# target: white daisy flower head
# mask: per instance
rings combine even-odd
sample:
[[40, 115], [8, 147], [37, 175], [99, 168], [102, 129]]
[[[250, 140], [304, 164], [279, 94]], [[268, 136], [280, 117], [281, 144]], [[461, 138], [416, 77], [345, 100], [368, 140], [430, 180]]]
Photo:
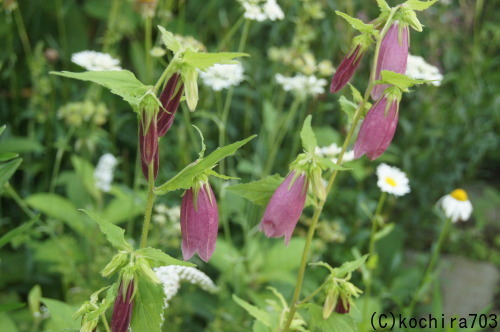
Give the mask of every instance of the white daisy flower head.
[[106, 53], [99, 52], [87, 50], [72, 54], [71, 61], [76, 64], [90, 71], [114, 71], [123, 70], [120, 66], [120, 61], [114, 58], [110, 55]]
[[325, 86], [327, 85], [327, 81], [324, 79], [319, 79], [313, 75], [306, 76], [301, 74], [298, 74], [292, 77], [286, 77], [280, 74], [276, 74], [275, 77], [276, 81], [281, 85], [285, 91], [289, 91], [299, 96], [304, 97], [308, 95], [315, 96], [319, 94], [323, 94], [325, 91]]
[[382, 163], [377, 168], [376, 172], [378, 179], [377, 184], [381, 191], [398, 196], [402, 196], [410, 192], [409, 181], [405, 173], [398, 168]]
[[204, 85], [211, 87], [215, 91], [219, 91], [230, 87], [239, 85], [244, 79], [244, 69], [241, 63], [234, 64], [216, 64], [210, 67], [204, 72], [200, 72], [200, 77], [202, 78]]
[[438, 201], [438, 205], [440, 205], [445, 213], [446, 217], [450, 218], [452, 222], [456, 222], [459, 220], [465, 221], [469, 219], [472, 213], [473, 209], [471, 202], [468, 200], [468, 196], [465, 190], [461, 189], [455, 189], [449, 194], [443, 197]]
[[443, 75], [440, 72], [438, 68], [432, 65], [427, 63], [422, 57], [409, 54], [407, 64], [406, 75], [412, 78], [416, 79], [431, 80], [431, 84], [435, 86], [440, 86], [443, 79]]

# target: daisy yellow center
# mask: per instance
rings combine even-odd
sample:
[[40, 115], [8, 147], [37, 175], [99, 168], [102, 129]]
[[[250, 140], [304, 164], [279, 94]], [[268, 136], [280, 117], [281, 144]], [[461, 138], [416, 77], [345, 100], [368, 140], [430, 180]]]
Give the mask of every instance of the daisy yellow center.
[[462, 201], [467, 201], [468, 199], [468, 197], [466, 191], [462, 189], [454, 189], [456, 190], [452, 191], [450, 195], [457, 200]]
[[396, 187], [397, 183], [396, 182], [393, 178], [389, 177], [388, 178], [387, 176], [386, 181], [390, 186], [395, 187]]

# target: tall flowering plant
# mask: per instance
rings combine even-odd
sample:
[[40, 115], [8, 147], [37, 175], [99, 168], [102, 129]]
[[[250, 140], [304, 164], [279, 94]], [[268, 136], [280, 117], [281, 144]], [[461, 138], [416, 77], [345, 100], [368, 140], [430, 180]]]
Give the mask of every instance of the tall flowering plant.
[[[232, 154], [254, 137], [219, 148], [208, 156], [204, 156], [205, 149], [202, 136], [202, 149], [197, 160], [180, 171], [168, 181], [157, 187], [155, 181], [160, 173], [160, 140], [172, 128], [175, 115], [183, 95], [190, 110], [195, 111], [198, 99], [197, 75], [199, 71], [204, 71], [218, 63], [228, 64], [236, 62], [231, 59], [246, 55], [242, 53], [202, 53], [176, 40], [171, 33], [159, 26], [164, 43], [172, 53], [172, 59], [154, 86], [149, 86], [142, 83], [129, 71], [116, 68], [106, 71], [90, 71], [79, 73], [57, 72], [53, 74], [100, 84], [129, 103], [138, 120], [138, 152], [140, 157], [142, 172], [147, 183], [147, 198], [142, 233], [138, 248], [134, 248], [125, 238], [123, 229], [87, 211], [88, 215], [97, 222], [105, 236], [117, 252], [100, 273], [105, 277], [118, 275], [117, 281], [92, 295], [90, 301], [84, 303], [74, 317], [82, 317], [82, 332], [94, 331], [100, 319], [105, 319], [104, 312], [113, 305], [111, 332], [144, 331], [160, 332], [163, 322], [163, 304], [165, 294], [153, 267], [173, 265], [191, 267], [193, 263], [177, 260], [160, 250], [147, 246], [148, 234], [155, 197], [176, 190], [185, 190], [182, 200], [181, 219], [183, 259], [188, 260], [197, 251], [203, 260], [208, 261], [215, 248], [218, 228], [218, 209], [215, 196], [208, 182], [208, 177], [214, 176], [224, 179], [230, 178], [217, 173], [211, 169], [222, 159]], [[99, 301], [99, 294], [106, 290], [106, 296]]]

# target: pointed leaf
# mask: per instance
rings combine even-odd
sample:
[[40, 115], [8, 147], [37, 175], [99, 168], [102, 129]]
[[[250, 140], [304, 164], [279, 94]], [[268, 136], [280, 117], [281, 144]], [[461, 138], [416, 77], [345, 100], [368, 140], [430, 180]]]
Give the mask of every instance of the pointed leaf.
[[212, 168], [222, 159], [233, 154], [241, 147], [247, 143], [247, 142], [256, 137], [256, 134], [244, 140], [239, 141], [221, 148], [220, 147], [203, 159], [199, 159], [186, 167], [170, 180], [161, 186], [154, 189], [155, 194], [162, 195], [168, 192], [180, 189], [189, 189], [192, 185], [193, 179], [197, 176]]
[[325, 157], [318, 157], [318, 156], [314, 158], [316, 158], [316, 162], [325, 168], [332, 170], [332, 169], [342, 171], [350, 170], [353, 168], [347, 168], [339, 165], [335, 163], [330, 159]]
[[362, 266], [365, 262], [368, 256], [369, 255], [365, 255], [355, 260], [343, 263], [340, 267], [334, 269], [335, 276], [339, 278], [342, 278], [349, 273], [352, 272]]
[[422, 11], [427, 9], [439, 0], [424, 1], [412, 0], [407, 0], [407, 1], [403, 3], [403, 6], [408, 9], [419, 11]]
[[349, 100], [344, 96], [341, 96], [339, 99], [340, 107], [341, 105], [341, 110], [347, 115], [349, 124], [350, 123], [352, 123], [354, 116], [355, 113], [357, 109], [357, 104]]
[[10, 178], [18, 168], [22, 161], [23, 160], [19, 158], [19, 159], [12, 160], [6, 163], [4, 163], [0, 164], [0, 193], [2, 190], [4, 185]]
[[390, 7], [385, 0], [376, 0], [379, 8], [380, 8], [381, 12], [385, 12], [390, 11]]
[[177, 41], [172, 33], [168, 31], [164, 28], [162, 26], [158, 25], [158, 29], [159, 29], [162, 35], [162, 39], [166, 47], [174, 53], [178, 52], [182, 47], [182, 45]]
[[192, 267], [197, 266], [189, 262], [178, 260], [172, 257], [160, 250], [153, 248], [149, 247], [147, 248], [143, 248], [135, 251], [135, 255], [143, 257], [149, 262], [152, 267], [162, 266], [169, 265], [176, 265]]
[[51, 74], [86, 81], [90, 81], [108, 88], [112, 93], [121, 97], [131, 105], [135, 111], [138, 109], [142, 98], [150, 88], [139, 81], [132, 72], [125, 70], [119, 71], [90, 71], [77, 73], [64, 71], [62, 72], [50, 72]]
[[272, 327], [271, 324], [271, 318], [268, 312], [265, 311], [243, 300], [234, 294], [233, 295], [233, 300], [240, 306], [256, 319], [261, 322], [268, 327]]
[[368, 33], [373, 34], [375, 30], [373, 24], [366, 24], [362, 21], [360, 19], [354, 18], [344, 13], [339, 11], [335, 11], [335, 13], [343, 18], [355, 29], [363, 33]]
[[303, 147], [306, 151], [312, 154], [314, 154], [315, 149], [317, 145], [317, 143], [315, 135], [312, 129], [311, 124], [312, 116], [308, 115], [305, 120], [302, 129], [300, 133], [301, 138]]
[[124, 236], [125, 230], [120, 227], [100, 218], [92, 213], [85, 210], [80, 210], [84, 212], [95, 221], [99, 224], [101, 230], [104, 234], [108, 240], [116, 249], [126, 251], [131, 251], [132, 249], [131, 245], [126, 241]]
[[134, 298], [134, 304], [131, 323], [130, 327], [132, 331], [161, 332], [164, 318], [164, 296], [163, 286], [160, 284], [153, 283], [144, 278], [139, 278], [138, 283], [138, 289]]
[[283, 182], [284, 178], [276, 174], [256, 181], [230, 186], [227, 189], [237, 195], [247, 199], [257, 205], [266, 206], [278, 186]]
[[250, 56], [245, 53], [226, 52], [216, 53], [212, 53], [196, 52], [191, 50], [187, 50], [184, 55], [182, 60], [183, 64], [187, 65], [193, 68], [196, 68], [200, 70], [205, 71], [210, 67], [215, 64], [233, 64], [238, 62], [232, 59], [239, 57]]
[[12, 159], [16, 158], [20, 155], [17, 153], [10, 152], [6, 152], [4, 153], [0, 153], [0, 162], [3, 162], [8, 161]]

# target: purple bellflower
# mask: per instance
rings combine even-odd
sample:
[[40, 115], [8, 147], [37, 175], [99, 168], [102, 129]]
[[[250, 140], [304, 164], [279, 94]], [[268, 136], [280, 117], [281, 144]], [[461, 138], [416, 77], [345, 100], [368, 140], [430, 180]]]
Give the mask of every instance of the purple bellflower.
[[[384, 70], [392, 71], [401, 74], [405, 74], [407, 65], [409, 45], [409, 30], [407, 26], [396, 21], [389, 29], [381, 42], [380, 47], [375, 77], [375, 81], [381, 79], [381, 72]], [[371, 96], [373, 100], [378, 100], [382, 96], [384, 91], [389, 85], [381, 85], [379, 84], [374, 86], [371, 92]]]
[[204, 181], [186, 191], [182, 200], [180, 217], [182, 236], [182, 251], [184, 260], [188, 260], [197, 252], [201, 259], [207, 263], [215, 249], [218, 230], [218, 221], [219, 217], [217, 203], [213, 192], [208, 182]]
[[378, 158], [387, 149], [393, 138], [397, 125], [399, 104], [401, 93], [397, 94], [387, 93], [387, 92], [397, 88], [391, 87], [386, 90], [386, 94], [376, 102], [368, 112], [361, 126], [354, 148], [354, 157], [359, 158], [365, 153], [370, 160]]
[[285, 240], [285, 244], [288, 244], [298, 221], [302, 213], [307, 195], [308, 185], [308, 181], [304, 173], [298, 174], [293, 170], [276, 190], [270, 200], [267, 206], [258, 229], [264, 232], [267, 237], [275, 238], [284, 236]]
[[124, 297], [123, 284], [123, 280], [119, 288], [117, 297], [116, 297], [114, 305], [112, 318], [111, 323], [111, 332], [126, 332], [128, 331], [132, 315], [133, 306], [134, 282], [132, 281], [129, 282], [126, 292]]
[[173, 122], [176, 112], [178, 108], [183, 91], [183, 87], [182, 79], [180, 74], [175, 73], [168, 81], [160, 97], [163, 109], [161, 109], [157, 119], [158, 135], [159, 137], [163, 137], [171, 126]]
[[349, 53], [344, 57], [337, 69], [332, 79], [330, 90], [331, 93], [335, 93], [341, 90], [351, 79], [360, 63], [365, 51], [361, 45], [357, 45], [357, 47], [351, 49]]

